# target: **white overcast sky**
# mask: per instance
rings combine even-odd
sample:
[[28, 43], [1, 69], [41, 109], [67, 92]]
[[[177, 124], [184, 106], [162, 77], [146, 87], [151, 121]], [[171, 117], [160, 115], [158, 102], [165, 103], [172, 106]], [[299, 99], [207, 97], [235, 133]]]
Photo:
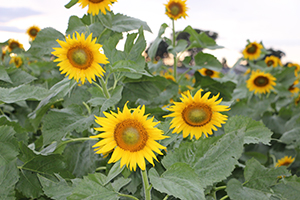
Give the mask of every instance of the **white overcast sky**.
[[[241, 56], [240, 52], [244, 49], [247, 39], [258, 42], [262, 41], [266, 48], [271, 48], [285, 52], [286, 56], [283, 59], [283, 63], [288, 62], [295, 62], [300, 64], [300, 0], [187, 0], [188, 12], [188, 18], [177, 20], [175, 24], [176, 30], [181, 30], [190, 25], [194, 28], [215, 31], [220, 35], [217, 41], [218, 45], [224, 46], [224, 49], [212, 51], [208, 52], [213, 54], [218, 58], [226, 57], [229, 65], [233, 65], [237, 59]], [[27, 28], [33, 25], [37, 25], [41, 28], [52, 27], [64, 33], [67, 28], [68, 20], [71, 15], [75, 15], [81, 17], [86, 13], [87, 9], [83, 9], [77, 4], [70, 9], [64, 7], [70, 0], [0, 0], [0, 42], [4, 42], [10, 38], [18, 39], [24, 45], [25, 49], [29, 49], [28, 37], [25, 33]], [[167, 0], [119, 0], [110, 8], [116, 13], [120, 13], [146, 21], [151, 29], [153, 33], [146, 32], [145, 36], [148, 44], [154, 40], [162, 23], [167, 23], [171, 28], [171, 21], [165, 14], [165, 8], [163, 4], [167, 3]], [[170, 37], [171, 30], [167, 29], [165, 36]]]

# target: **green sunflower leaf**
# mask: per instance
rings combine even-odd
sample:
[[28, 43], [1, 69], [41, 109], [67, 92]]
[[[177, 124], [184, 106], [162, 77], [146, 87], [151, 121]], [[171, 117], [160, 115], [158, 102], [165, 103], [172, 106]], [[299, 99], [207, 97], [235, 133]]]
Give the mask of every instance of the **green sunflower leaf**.
[[106, 12], [106, 15], [105, 15], [100, 12], [99, 11], [98, 18], [105, 27], [111, 30], [118, 32], [126, 32], [138, 29], [142, 26], [144, 30], [151, 32], [151, 30], [147, 23], [139, 19], [138, 19], [124, 15], [119, 13], [115, 14], [112, 12]]
[[181, 144], [179, 148], [168, 154], [163, 158], [162, 163], [165, 167], [167, 169], [176, 163], [185, 163], [195, 170], [195, 173], [201, 178], [200, 181], [204, 188], [205, 187], [214, 183], [222, 180], [229, 176], [235, 167], [243, 151], [244, 131], [240, 130], [238, 131], [233, 131], [220, 136], [216, 136], [207, 138], [203, 138], [194, 142], [188, 142]]
[[35, 80], [37, 79], [37, 78], [29, 74], [21, 69], [17, 69], [12, 71], [9, 73], [9, 75], [14, 87], [21, 85], [30, 83]]
[[0, 101], [7, 103], [13, 103], [24, 100], [41, 100], [47, 96], [48, 94], [49, 96], [49, 92], [48, 90], [41, 87], [26, 85], [19, 85], [21, 86], [10, 88], [0, 88]]
[[13, 128], [15, 132], [15, 136], [18, 141], [24, 141], [22, 142], [27, 143], [28, 138], [28, 134], [26, 130], [16, 121], [14, 121], [10, 119], [5, 115], [1, 115], [3, 116], [0, 116], [0, 124], [3, 124], [13, 127]]
[[58, 180], [56, 181], [51, 180], [43, 176], [38, 174], [38, 178], [42, 186], [42, 188], [45, 194], [46, 195], [52, 199], [59, 200], [66, 200], [68, 196], [70, 196], [72, 193], [73, 187], [75, 187], [74, 185], [74, 181], [72, 179], [73, 184], [72, 185], [66, 182], [67, 181], [57, 174], [55, 174], [55, 175]]
[[[14, 200], [15, 198], [15, 184], [18, 182], [19, 178], [18, 169], [16, 163], [16, 159], [15, 159], [3, 165], [1, 163], [0, 168], [0, 200]], [[1, 153], [2, 155], [2, 151], [0, 149]]]
[[0, 150], [1, 154], [0, 159], [0, 166], [7, 164], [16, 159], [16, 158], [19, 153], [18, 143], [16, 138], [15, 137], [15, 132], [12, 126], [0, 126]]
[[13, 83], [3, 65], [0, 65], [0, 80], [10, 83]]
[[166, 193], [180, 199], [191, 199], [204, 200], [205, 198], [202, 185], [201, 186], [200, 179], [201, 179], [189, 165], [184, 163], [175, 163], [169, 168], [160, 176], [154, 168], [149, 169], [149, 175], [150, 181], [154, 188], [162, 193]]
[[33, 56], [38, 58], [43, 56], [46, 55], [51, 55], [51, 52], [54, 52], [53, 47], [60, 47], [59, 43], [55, 40], [64, 40], [64, 35], [58, 31], [52, 28], [48, 27], [41, 30], [35, 39], [32, 43], [30, 48], [27, 52]]
[[196, 54], [194, 58], [195, 60], [195, 66], [191, 67], [195, 70], [198, 70], [202, 68], [206, 68], [212, 70], [220, 72], [223, 66], [222, 65], [218, 59], [212, 55], [207, 53], [204, 53], [200, 51], [200, 52]]
[[246, 166], [244, 172], [245, 179], [246, 183], [243, 185], [246, 187], [261, 191], [261, 192], [270, 193], [270, 186], [275, 185], [279, 176], [288, 176], [291, 174], [287, 171], [286, 167], [270, 168], [266, 168], [253, 158], [246, 162]]
[[300, 178], [295, 175], [296, 176], [286, 178], [278, 184], [274, 186], [271, 187], [271, 188], [274, 192], [276, 196], [278, 196], [282, 199], [287, 199], [285, 200], [294, 199], [298, 199], [300, 195]]
[[69, 9], [70, 8], [75, 5], [78, 1], [79, 0], [70, 0], [70, 2], [64, 6]]
[[88, 35], [88, 31], [87, 31], [88, 29], [91, 34], [92, 32], [92, 38], [97, 37], [104, 31], [105, 27], [99, 22], [95, 22], [90, 25], [87, 26], [83, 21], [83, 20], [76, 16], [72, 16], [69, 18], [68, 27], [66, 33], [67, 35], [72, 34], [75, 32], [81, 33], [85, 33], [86, 38]]
[[95, 199], [108, 200], [117, 199], [119, 198], [118, 193], [114, 191], [113, 187], [109, 184], [105, 185], [106, 180], [106, 176], [102, 174], [98, 173], [94, 174], [90, 174], [87, 176], [83, 177], [83, 179], [79, 182], [78, 183], [72, 192], [71, 196], [67, 197], [68, 200], [74, 200], [91, 199]]
[[227, 182], [227, 186], [226, 190], [229, 197], [233, 200], [247, 200], [251, 199], [260, 200], [269, 200], [269, 198], [267, 194], [259, 190], [254, 189], [246, 187], [245, 187], [236, 179], [230, 179], [228, 183]]
[[60, 141], [66, 134], [71, 132], [71, 131], [75, 130], [78, 132], [82, 132], [90, 127], [94, 122], [94, 115], [84, 116], [82, 115], [82, 111], [79, 106], [74, 105], [60, 110], [56, 109], [54, 109], [48, 112], [44, 117], [42, 121], [43, 121], [42, 131], [43, 137], [43, 144], [44, 146], [49, 144], [54, 141]]
[[256, 121], [250, 118], [251, 117], [241, 116], [234, 116], [229, 118], [225, 125], [225, 132], [229, 132], [242, 130], [245, 131], [244, 144], [248, 144], [253, 143], [251, 144], [256, 144], [260, 142], [264, 144], [268, 145], [271, 139], [271, 137], [273, 133], [261, 122]]
[[152, 43], [148, 50], [148, 54], [149, 58], [151, 58], [152, 61], [155, 56], [157, 51], [157, 49], [159, 45], [162, 40], [162, 37], [161, 37], [165, 32], [165, 31], [168, 26], [165, 22], [164, 24], [162, 24], [159, 30], [158, 36], [156, 38]]

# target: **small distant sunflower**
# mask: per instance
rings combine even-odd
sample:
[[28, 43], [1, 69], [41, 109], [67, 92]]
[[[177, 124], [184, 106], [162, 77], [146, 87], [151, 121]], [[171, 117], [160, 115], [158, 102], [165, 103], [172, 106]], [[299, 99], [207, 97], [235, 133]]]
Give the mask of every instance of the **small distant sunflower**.
[[26, 32], [29, 36], [31, 38], [29, 39], [33, 41], [36, 37], [38, 33], [41, 29], [37, 26], [32, 26], [28, 28]]
[[219, 72], [205, 68], [201, 68], [203, 69], [197, 70], [204, 76], [208, 76], [212, 78], [219, 78], [220, 76], [220, 72]]
[[295, 98], [294, 101], [294, 102], [297, 107], [300, 101], [300, 95], [297, 95], [299, 96]]
[[251, 71], [251, 69], [249, 67], [244, 74], [244, 76], [250, 73]]
[[69, 79], [74, 78], [78, 83], [81, 79], [82, 84], [84, 84], [87, 77], [88, 82], [91, 83], [93, 78], [94, 81], [96, 76], [103, 76], [104, 70], [98, 63], [105, 64], [109, 63], [106, 56], [98, 50], [103, 46], [95, 42], [97, 39], [92, 40], [92, 34], [90, 34], [85, 40], [85, 36], [82, 32], [81, 36], [77, 31], [76, 34], [76, 38], [74, 32], [72, 39], [70, 36], [66, 37], [66, 42], [58, 40], [57, 41], [61, 46], [61, 48], [53, 48], [55, 51], [51, 53], [59, 58], [53, 60], [56, 62], [61, 62], [58, 65], [62, 74], [69, 75]]
[[260, 44], [256, 42], [251, 42], [253, 43], [249, 43], [243, 51], [242, 53], [243, 53], [245, 59], [254, 60], [255, 60], [259, 57], [261, 53], [261, 49], [263, 49], [263, 46]]
[[84, 7], [88, 6], [88, 13], [92, 14], [93, 15], [98, 15], [99, 11], [100, 10], [105, 16], [106, 14], [106, 10], [110, 11], [110, 9], [109, 5], [112, 5], [113, 2], [117, 2], [117, 0], [80, 0], [77, 2], [81, 4], [79, 5], [83, 7], [81, 8], [86, 8]]
[[293, 84], [288, 88], [289, 91], [294, 94], [298, 93], [300, 89], [297, 87], [294, 86], [297, 85], [299, 82], [299, 80], [295, 80]]
[[276, 167], [285, 166], [287, 167], [291, 165], [290, 164], [294, 162], [295, 158], [290, 157], [292, 156], [288, 157], [290, 156], [286, 156], [282, 158], [277, 161], [276, 166]]
[[14, 39], [10, 39], [8, 42], [8, 51], [10, 52], [14, 49], [19, 48], [23, 49], [24, 48], [22, 44], [20, 43], [19, 42], [19, 41]]
[[114, 163], [121, 159], [120, 166], [121, 168], [125, 165], [131, 170], [136, 170], [137, 165], [143, 170], [145, 170], [145, 157], [154, 167], [153, 159], [158, 160], [153, 152], [153, 151], [159, 154], [163, 154], [159, 149], [167, 149], [156, 141], [168, 138], [164, 136], [162, 131], [155, 127], [160, 122], [153, 122], [153, 116], [151, 119], [147, 119], [148, 115], [145, 115], [145, 106], [139, 107], [135, 109], [128, 109], [126, 102], [122, 113], [119, 109], [117, 114], [111, 111], [111, 113], [104, 112], [105, 117], [96, 117], [96, 121], [101, 127], [94, 129], [101, 132], [103, 132], [98, 135], [90, 137], [95, 138], [101, 138], [103, 139], [94, 145], [96, 153], [105, 155], [112, 151], [112, 155], [108, 163]]
[[16, 55], [17, 54], [13, 54], [12, 56], [11, 54], [11, 59], [9, 63], [9, 64], [13, 63], [17, 66], [15, 67], [18, 68], [23, 64], [22, 58], [21, 57]]
[[290, 63], [286, 66], [291, 67], [295, 67], [295, 69], [294, 73], [296, 77], [298, 77], [298, 73], [300, 70], [300, 65], [296, 63]]
[[275, 56], [271, 55], [272, 56], [267, 56], [264, 61], [265, 61], [266, 64], [269, 68], [270, 66], [277, 67], [278, 65], [282, 65], [280, 60], [281, 59]]
[[187, 13], [186, 14], [188, 7], [187, 9], [186, 2], [188, 0], [168, 0], [170, 1], [166, 4], [164, 4], [166, 8], [166, 10], [165, 14], [167, 14], [169, 18], [176, 20], [182, 17], [185, 18], [188, 16]]
[[259, 70], [255, 70], [257, 71], [252, 71], [252, 72], [249, 79], [245, 82], [247, 82], [247, 88], [251, 91], [255, 90], [254, 91], [254, 94], [259, 93], [268, 93], [271, 91], [269, 90], [275, 89], [272, 87], [276, 85], [276, 83], [274, 81], [277, 79], [271, 75], [272, 74], [262, 72]]
[[174, 76], [167, 72], [166, 71], [163, 75], [163, 77], [167, 78], [165, 79], [171, 80], [175, 82], [177, 81], [175, 80]]
[[221, 99], [217, 100], [219, 96], [219, 94], [209, 99], [211, 92], [208, 92], [201, 96], [202, 88], [196, 92], [194, 97], [191, 96], [190, 91], [187, 91], [186, 95], [182, 94], [181, 102], [174, 102], [174, 105], [166, 109], [172, 112], [172, 113], [163, 117], [173, 117], [170, 128], [174, 128], [173, 133], [178, 133], [182, 132], [185, 139], [189, 134], [191, 139], [195, 136], [196, 139], [198, 139], [202, 136], [202, 132], [206, 137], [213, 134], [212, 130], [218, 130], [215, 126], [220, 127], [224, 124], [228, 117], [219, 112], [231, 110], [228, 106], [222, 105], [217, 105], [223, 100]]
[[2, 49], [2, 60], [3, 60], [5, 56], [7, 51], [8, 51], [8, 46], [6, 45], [7, 46], [3, 46]]

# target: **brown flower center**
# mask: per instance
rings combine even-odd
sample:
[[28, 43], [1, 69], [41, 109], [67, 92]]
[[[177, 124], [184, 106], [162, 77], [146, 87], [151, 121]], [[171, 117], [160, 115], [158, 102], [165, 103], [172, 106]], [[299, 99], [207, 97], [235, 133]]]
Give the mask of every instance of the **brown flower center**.
[[185, 122], [189, 125], [194, 127], [198, 127], [203, 126], [209, 122], [211, 120], [212, 116], [212, 111], [210, 107], [208, 105], [200, 103], [195, 103], [188, 105], [182, 112], [182, 117]]
[[148, 139], [148, 134], [147, 132], [141, 123], [136, 120], [132, 119], [127, 119], [117, 124], [115, 129], [114, 132], [114, 137], [116, 142], [119, 147], [125, 150], [130, 150], [128, 151], [134, 152], [142, 150], [146, 145], [146, 143]]
[[293, 162], [288, 161], [284, 161], [284, 162], [279, 165], [281, 166], [288, 166]]
[[274, 63], [274, 61], [272, 60], [270, 60], [266, 63], [268, 67], [272, 66]]
[[32, 29], [31, 28], [29, 32], [30, 34], [30, 35], [35, 37], [39, 31], [37, 29], [33, 28]]
[[170, 13], [174, 16], [175, 16], [179, 15], [182, 11], [181, 5], [175, 2], [171, 4], [170, 3], [169, 10], [170, 8]]
[[91, 51], [85, 47], [83, 46], [76, 46], [69, 49], [67, 55], [68, 60], [69, 60], [73, 67], [81, 69], [86, 69], [90, 67], [93, 61], [93, 55]]
[[247, 53], [251, 54], [255, 54], [257, 50], [258, 49], [256, 45], [252, 44], [250, 44], [248, 48], [247, 46]]
[[288, 89], [289, 91], [293, 91], [295, 87], [294, 88], [294, 84], [292, 84]]
[[21, 45], [17, 42], [12, 42], [9, 44], [9, 48], [12, 49], [19, 48], [20, 46]]
[[104, 1], [105, 0], [89, 0], [89, 2], [96, 3], [100, 3]]
[[259, 76], [254, 79], [254, 84], [259, 87], [263, 87], [267, 85], [268, 85], [269, 81], [269, 79], [267, 77], [263, 76]]
[[215, 72], [209, 69], [205, 69], [207, 70], [205, 72], [206, 76], [208, 76], [212, 77], [214, 73]]

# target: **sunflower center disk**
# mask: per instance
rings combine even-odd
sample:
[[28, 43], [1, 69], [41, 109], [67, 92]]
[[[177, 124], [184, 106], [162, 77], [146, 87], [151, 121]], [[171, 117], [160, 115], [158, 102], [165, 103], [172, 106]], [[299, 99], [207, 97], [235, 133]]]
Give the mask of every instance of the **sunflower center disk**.
[[31, 37], [32, 36], [36, 36], [38, 32], [36, 29], [31, 29], [30, 32]]
[[100, 3], [104, 1], [105, 0], [89, 0], [89, 2], [96, 3]]
[[141, 123], [135, 120], [132, 119], [126, 120], [118, 124], [117, 123], [114, 133], [115, 142], [116, 141], [118, 146], [125, 150], [128, 150], [132, 152], [138, 151], [144, 148], [148, 139], [148, 135], [145, 129]]
[[214, 72], [211, 70], [207, 69], [205, 72], [206, 75], [208, 76], [212, 76]]
[[252, 54], [256, 53], [257, 49], [258, 48], [254, 45], [250, 45], [252, 46], [248, 48], [247, 51], [248, 53]]
[[172, 4], [170, 7], [170, 11], [172, 15], [177, 16], [181, 11], [181, 10], [180, 6], [176, 4]]
[[93, 60], [92, 53], [88, 51], [90, 50], [83, 48], [85, 47], [74, 47], [68, 50], [67, 56], [69, 60], [73, 67], [75, 67], [81, 69], [85, 69], [89, 68]]
[[270, 66], [274, 64], [274, 62], [272, 61], [268, 61], [267, 64], [267, 66]]
[[195, 105], [191, 105], [185, 108], [182, 115], [185, 122], [191, 126], [198, 127], [202, 126], [206, 124], [211, 120], [212, 114], [211, 108], [209, 106], [201, 104], [197, 104]]
[[263, 76], [259, 76], [254, 80], [254, 84], [257, 86], [261, 87], [265, 86], [269, 83], [269, 79]]
[[15, 42], [12, 42], [10, 45], [11, 49], [15, 49], [15, 48], [19, 47], [19, 44]]

